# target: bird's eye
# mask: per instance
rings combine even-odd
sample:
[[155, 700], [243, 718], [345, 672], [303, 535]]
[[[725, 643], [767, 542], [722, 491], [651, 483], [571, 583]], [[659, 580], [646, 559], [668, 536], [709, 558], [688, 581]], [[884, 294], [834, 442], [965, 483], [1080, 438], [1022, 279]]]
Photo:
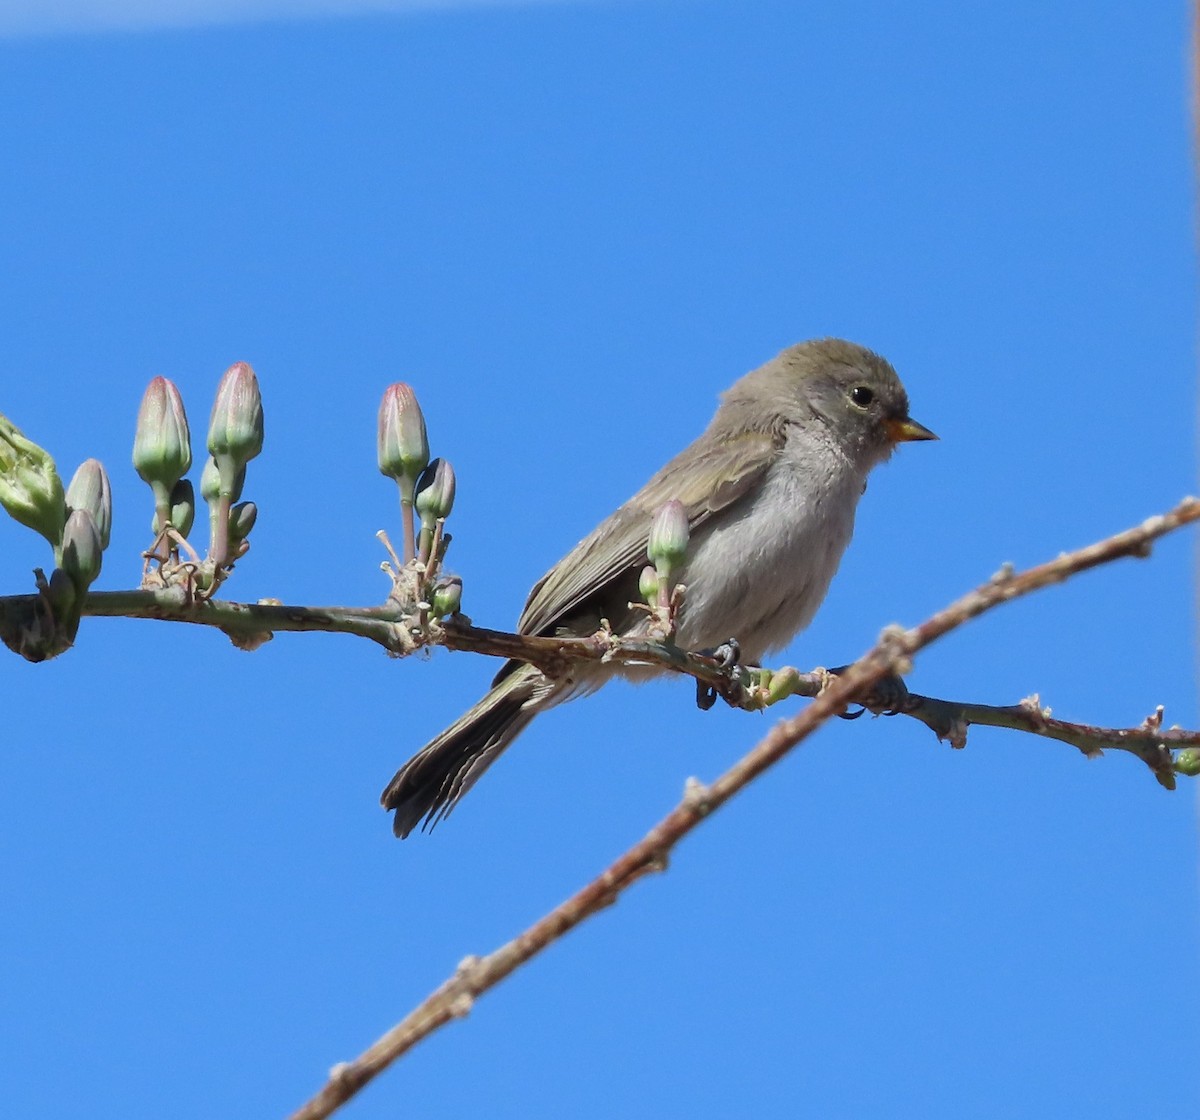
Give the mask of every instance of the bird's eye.
[[850, 390], [850, 398], [854, 404], [862, 408], [868, 407], [874, 399], [874, 393], [868, 386], [857, 386]]

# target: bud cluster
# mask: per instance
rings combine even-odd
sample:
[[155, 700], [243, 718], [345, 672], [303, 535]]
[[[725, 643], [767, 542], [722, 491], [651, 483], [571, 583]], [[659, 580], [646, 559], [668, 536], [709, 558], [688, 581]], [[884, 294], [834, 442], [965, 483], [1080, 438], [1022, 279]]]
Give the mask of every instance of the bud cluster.
[[[153, 491], [155, 544], [146, 555], [148, 562], [158, 562], [158, 571], [151, 572], [148, 565], [143, 585], [162, 585], [186, 578], [211, 595], [237, 559], [249, 549], [248, 536], [258, 513], [253, 503], [239, 503], [248, 462], [262, 451], [264, 433], [262, 398], [255, 373], [246, 362], [230, 365], [220, 380], [212, 409], [206, 443], [208, 455], [200, 477], [200, 493], [209, 508], [209, 542], [207, 559], [201, 563], [187, 540], [195, 520], [196, 504], [195, 487], [185, 476], [192, 464], [190, 430], [182, 398], [175, 384], [160, 376], [149, 383], [139, 411], [133, 451], [133, 466]], [[182, 548], [196, 562], [182, 565], [179, 554]]]
[[445, 617], [460, 611], [462, 583], [457, 577], [437, 577], [450, 537], [444, 533], [444, 524], [453, 507], [456, 487], [455, 473], [449, 462], [439, 457], [431, 460], [426, 423], [411, 385], [396, 382], [385, 389], [378, 415], [377, 440], [378, 465], [382, 474], [395, 480], [399, 489], [403, 535], [403, 558], [396, 557], [403, 570], [393, 573], [397, 597], [415, 597], [437, 617]]
[[639, 579], [639, 592], [655, 621], [655, 628], [666, 637], [674, 633], [675, 616], [682, 601], [684, 586], [674, 583], [685, 562], [690, 535], [690, 529], [685, 506], [677, 499], [672, 499], [658, 509], [650, 525], [647, 547], [647, 558], [651, 563], [642, 569]]
[[55, 634], [47, 636], [45, 650], [65, 648], [73, 640], [86, 592], [101, 571], [103, 553], [110, 541], [112, 518], [111, 484], [100, 461], [90, 458], [78, 468], [65, 492], [51, 455], [26, 437], [10, 420], [0, 414], [0, 506], [17, 521], [41, 534], [53, 546], [55, 566], [48, 581], [39, 569], [37, 583], [54, 624]]

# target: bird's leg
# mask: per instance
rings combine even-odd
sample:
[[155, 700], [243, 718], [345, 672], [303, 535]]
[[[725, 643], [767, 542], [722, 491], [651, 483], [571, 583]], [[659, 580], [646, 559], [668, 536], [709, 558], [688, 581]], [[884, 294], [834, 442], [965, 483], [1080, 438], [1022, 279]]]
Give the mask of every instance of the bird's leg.
[[[714, 648], [697, 651], [698, 655], [714, 661], [718, 667], [726, 669], [739, 665], [741, 653], [740, 646], [736, 639], [730, 638]], [[697, 706], [702, 710], [710, 710], [714, 705], [719, 694], [717, 686], [697, 680]]]
[[[908, 704], [909, 691], [902, 677], [895, 674], [889, 674], [873, 685], [867, 693], [854, 699], [861, 706], [858, 711], [840, 713], [841, 718], [850, 719], [858, 719], [866, 710], [878, 715], [894, 715], [904, 713]], [[836, 676], [846, 671], [850, 666], [844, 665], [826, 671], [830, 674]]]

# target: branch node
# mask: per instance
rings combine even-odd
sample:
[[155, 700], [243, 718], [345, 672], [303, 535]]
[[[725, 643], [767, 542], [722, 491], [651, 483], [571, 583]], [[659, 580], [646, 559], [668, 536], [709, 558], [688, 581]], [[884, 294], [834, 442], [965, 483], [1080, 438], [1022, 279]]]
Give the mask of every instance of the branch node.
[[649, 873], [659, 873], [664, 872], [668, 869], [669, 863], [669, 857], [667, 848], [660, 847], [654, 850], [647, 859], [643, 865], [644, 870]]
[[705, 816], [711, 810], [710, 791], [709, 787], [693, 776], [687, 778], [685, 782], [683, 800], [685, 805], [699, 816]]
[[1158, 705], [1153, 713], [1149, 715], [1142, 721], [1141, 730], [1151, 733], [1156, 733], [1161, 730], [1165, 710], [1163, 705]]
[[480, 956], [471, 954], [465, 957], [458, 963], [455, 972], [455, 978], [462, 980], [470, 980], [479, 967], [481, 960]]
[[961, 717], [954, 717], [943, 729], [934, 729], [940, 742], [948, 742], [953, 749], [960, 750], [965, 748], [967, 744], [969, 722]]
[[1020, 701], [1017, 706], [1030, 720], [1033, 726], [1040, 731], [1045, 729], [1047, 720], [1051, 717], [1051, 709], [1041, 707], [1040, 696], [1034, 693]]
[[229, 639], [234, 647], [245, 652], [253, 652], [274, 638], [274, 632], [267, 630], [248, 632], [240, 632], [232, 629], [221, 627], [222, 631]]
[[898, 624], [893, 623], [884, 627], [880, 634], [876, 648], [891, 673], [901, 677], [911, 673], [913, 667], [910, 655], [919, 645], [919, 639], [917, 634]]

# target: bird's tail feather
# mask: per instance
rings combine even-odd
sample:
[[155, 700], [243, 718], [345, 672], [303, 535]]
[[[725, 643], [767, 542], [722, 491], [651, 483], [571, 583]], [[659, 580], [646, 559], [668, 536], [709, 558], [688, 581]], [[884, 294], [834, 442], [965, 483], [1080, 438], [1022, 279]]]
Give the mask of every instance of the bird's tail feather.
[[406, 837], [415, 827], [431, 828], [449, 813], [485, 770], [527, 725], [539, 708], [531, 704], [543, 675], [526, 665], [495, 685], [479, 702], [423, 748], [400, 769], [380, 796], [384, 809], [395, 810], [393, 829], [397, 837]]

